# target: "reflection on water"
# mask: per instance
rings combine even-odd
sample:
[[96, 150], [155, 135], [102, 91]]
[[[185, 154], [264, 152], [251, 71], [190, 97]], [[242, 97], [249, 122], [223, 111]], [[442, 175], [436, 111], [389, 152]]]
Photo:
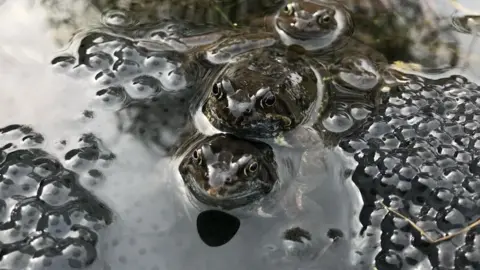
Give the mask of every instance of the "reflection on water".
[[[225, 20], [208, 13], [203, 14], [213, 25], [200, 27], [187, 23], [155, 22], [160, 11], [176, 8], [153, 1], [67, 1], [6, 1], [0, 8], [0, 79], [2, 83], [0, 130], [1, 251], [0, 268], [17, 269], [156, 269], [373, 269], [478, 269], [478, 226], [456, 237], [432, 245], [417, 229], [425, 230], [430, 238], [439, 239], [478, 221], [479, 172], [477, 166], [478, 87], [475, 76], [457, 68], [434, 76], [437, 80], [388, 71], [387, 64], [399, 60], [421, 64], [425, 71], [455, 67], [469, 49], [472, 56], [471, 67], [475, 67], [476, 47], [470, 46], [475, 24], [453, 19], [462, 35], [447, 24], [451, 10], [442, 10], [428, 1], [399, 5], [400, 1], [343, 1], [355, 14], [356, 31], [344, 49], [323, 54], [307, 48], [288, 48], [282, 43], [269, 43], [280, 38], [269, 28], [258, 28], [258, 21], [251, 20], [252, 28], [242, 28], [241, 13], [226, 12], [238, 25], [235, 29]], [[198, 237], [196, 219], [201, 210], [212, 208], [211, 198], [232, 194], [249, 194], [266, 187], [258, 180], [255, 185], [241, 185], [239, 179], [254, 179], [266, 164], [255, 161], [268, 154], [244, 147], [240, 156], [228, 143], [201, 148], [202, 153], [188, 150], [200, 137], [210, 139], [220, 131], [194, 117], [210, 92], [215, 113], [239, 113], [223, 120], [226, 125], [246, 126], [247, 119], [271, 132], [264, 122], [275, 113], [293, 120], [307, 106], [313, 116], [299, 124], [299, 130], [273, 139], [259, 138], [272, 147], [278, 175], [269, 200], [259, 200], [246, 206], [235, 201], [232, 213], [240, 222], [240, 228], [230, 241], [221, 247], [209, 247]], [[323, 91], [302, 100], [292, 88], [306, 83], [300, 69], [308, 66], [317, 82], [311, 89]], [[210, 62], [208, 57], [217, 44], [226, 54], [248, 58], [245, 66], [234, 60]], [[178, 168], [181, 161], [195, 162], [188, 169], [195, 181], [185, 181]], [[298, 29], [309, 29], [307, 11], [296, 16]], [[385, 55], [386, 63], [372, 59], [367, 44]], [[281, 67], [289, 72], [282, 79], [266, 72]], [[274, 22], [274, 12], [268, 9], [260, 21]], [[104, 11], [113, 7], [136, 9], [133, 15], [117, 10]], [[258, 11], [259, 7], [249, 0], [243, 10]], [[188, 11], [171, 13], [177, 19], [190, 17]], [[202, 204], [194, 199], [190, 192], [208, 197]], [[380, 202], [401, 213], [387, 212]], [[259, 43], [248, 43], [250, 31]], [[261, 3], [279, 5], [278, 1], [268, 0]], [[306, 66], [286, 66], [297, 61]], [[231, 70], [246, 73], [243, 79]], [[404, 217], [415, 222], [416, 230]], [[322, 21], [331, 28], [333, 21]], [[183, 186], [198, 181], [197, 186]], [[309, 146], [306, 150], [295, 143]]]

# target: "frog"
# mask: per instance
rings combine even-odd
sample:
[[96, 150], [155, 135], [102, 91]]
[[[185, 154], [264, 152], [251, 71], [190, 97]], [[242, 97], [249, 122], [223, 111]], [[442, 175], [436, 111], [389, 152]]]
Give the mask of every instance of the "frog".
[[221, 209], [230, 210], [250, 204], [263, 198], [271, 192], [278, 182], [277, 167], [272, 149], [268, 144], [257, 141], [243, 139], [231, 134], [221, 133], [206, 137], [187, 145], [188, 151], [179, 151], [177, 155], [181, 153], [183, 157], [178, 167], [184, 185], [188, 191], [195, 199], [204, 204]]
[[[367, 45], [348, 37], [350, 33], [349, 13], [347, 9], [330, 3], [320, 3], [309, 1], [297, 1], [286, 5], [286, 9], [281, 10], [275, 18], [284, 31], [285, 37], [274, 32], [264, 33], [256, 33], [256, 39], [242, 37], [257, 47], [248, 48], [247, 43], [230, 38], [230, 44], [221, 43], [216, 48], [208, 50], [206, 54], [210, 62], [226, 63], [226, 67], [221, 72], [220, 77], [210, 83], [211, 90], [204, 91], [208, 94], [202, 109], [208, 121], [217, 129], [228, 132], [241, 132], [244, 136], [270, 138], [279, 138], [288, 133], [294, 137], [301, 134], [305, 138], [310, 138], [312, 143], [320, 141], [327, 131], [321, 124], [329, 115], [329, 110], [344, 106], [342, 114], [351, 114], [346, 112], [352, 108], [363, 113], [374, 109], [379, 91], [385, 87], [394, 87], [397, 82], [390, 73], [387, 59], [383, 55]], [[311, 82], [312, 95], [284, 96], [279, 92], [275, 94], [275, 100], [282, 96], [284, 104], [296, 104], [288, 107], [291, 113], [296, 108], [300, 114], [289, 116], [288, 110], [276, 107], [272, 96], [262, 102], [272, 102], [271, 108], [276, 110], [276, 118], [285, 120], [276, 123], [270, 120], [272, 116], [264, 117], [270, 113], [268, 104], [257, 103], [256, 92], [262, 87], [252, 86], [268, 83], [274, 85], [283, 80], [278, 78], [293, 71], [293, 65], [309, 67], [315, 75], [318, 85], [316, 89]], [[308, 15], [315, 24], [316, 30], [307, 31], [299, 30], [304, 40], [299, 43], [297, 39], [289, 39], [286, 31], [293, 31], [303, 25], [285, 27], [286, 13], [293, 14], [295, 8], [301, 8], [305, 6], [315, 10], [321, 10], [320, 14], [333, 19], [321, 26], [317, 24], [312, 14]], [[243, 95], [242, 107], [230, 97]], [[341, 28], [335, 14], [347, 20]], [[355, 121], [352, 116], [346, 116], [349, 123]], [[354, 130], [350, 123], [349, 129], [341, 132]], [[285, 72], [285, 66], [291, 69]], [[310, 93], [302, 89], [301, 93]], [[319, 42], [323, 37], [325, 42]], [[287, 75], [283, 78], [290, 79]], [[256, 126], [249, 124], [254, 122]]]
[[336, 50], [354, 40], [372, 48], [384, 56], [390, 65], [397, 65], [402, 62], [415, 64], [420, 71], [427, 73], [442, 73], [456, 67], [459, 61], [459, 46], [448, 19], [436, 14], [434, 8], [423, 2], [413, 1], [402, 2], [394, 0], [384, 1], [346, 1], [297, 0], [285, 4], [269, 21], [271, 31], [276, 32], [285, 45], [298, 45], [310, 52], [324, 52], [329, 49]]
[[344, 5], [331, 1], [305, 0], [295, 0], [287, 3], [272, 16], [268, 22], [270, 30], [277, 34], [279, 38], [285, 46], [297, 45], [308, 51], [320, 51], [337, 50], [345, 45], [345, 44], [353, 35], [355, 26], [351, 14]]
[[201, 103], [201, 108], [195, 113], [204, 116], [214, 128], [226, 132], [233, 132], [241, 136], [255, 138], [274, 138], [284, 132], [291, 131], [308, 120], [313, 111], [321, 109], [326, 98], [322, 79], [325, 69], [313, 67], [306, 59], [292, 51], [285, 51], [282, 47], [275, 46], [261, 47], [240, 54], [228, 63], [205, 84], [204, 96]]

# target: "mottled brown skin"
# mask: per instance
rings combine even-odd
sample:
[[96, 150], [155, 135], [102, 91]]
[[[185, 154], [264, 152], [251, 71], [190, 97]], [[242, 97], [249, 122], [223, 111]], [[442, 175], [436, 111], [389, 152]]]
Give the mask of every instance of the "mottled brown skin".
[[302, 58], [291, 57], [284, 49], [278, 49], [274, 47], [270, 47], [264, 50], [258, 49], [242, 55], [239, 60], [228, 64], [220, 73], [213, 83], [202, 109], [203, 113], [214, 127], [224, 132], [233, 132], [242, 136], [261, 138], [270, 138], [293, 129], [303, 122], [309, 115], [317, 100], [325, 97], [319, 95], [322, 89], [318, 89], [318, 78], [310, 65]]
[[217, 134], [198, 141], [184, 157], [179, 166], [179, 171], [188, 190], [197, 200], [204, 204], [229, 210], [247, 205], [262, 198], [271, 192], [278, 179], [277, 166], [274, 160], [274, 154], [270, 146], [264, 143], [242, 139], [230, 134]]
[[[361, 102], [374, 105], [380, 90], [384, 84], [382, 76], [388, 73], [388, 63], [385, 57], [370, 47], [353, 39], [345, 39], [342, 47], [331, 50], [317, 50], [309, 51], [296, 44], [287, 47], [278, 44], [250, 52], [240, 57], [240, 61], [228, 64], [226, 68], [214, 82], [202, 110], [212, 125], [221, 131], [234, 132], [243, 136], [270, 138], [294, 129], [303, 123], [312, 116], [311, 105], [316, 102], [319, 98], [323, 100], [318, 112], [322, 113], [320, 117], [327, 115], [334, 104], [353, 102]], [[291, 91], [292, 81], [287, 75], [293, 71], [300, 70], [305, 78], [317, 78], [313, 76], [311, 68], [321, 71], [326, 89], [319, 90], [313, 80], [309, 83], [310, 87], [302, 86], [306, 91], [298, 87], [293, 88], [295, 92]], [[263, 87], [269, 87], [276, 90], [272, 92], [275, 97], [275, 102], [270, 106], [262, 106], [262, 101], [255, 100], [248, 106], [248, 102]], [[237, 109], [236, 113], [230, 109], [232, 100], [239, 102], [244, 101], [245, 105], [241, 110]], [[328, 70], [324, 73], [323, 65], [328, 65]]]
[[[269, 138], [296, 128], [312, 115], [311, 105], [320, 97], [323, 101], [319, 122], [332, 111], [338, 111], [338, 107], [350, 108], [351, 104], [361, 103], [370, 108], [375, 106], [381, 89], [385, 84], [383, 76], [388, 74], [388, 61], [384, 56], [367, 45], [350, 37], [348, 17], [348, 11], [341, 6], [331, 3], [309, 0], [292, 2], [276, 16], [276, 21], [292, 38], [290, 46], [278, 45], [251, 52], [242, 57], [240, 63], [230, 63], [214, 83], [202, 111], [213, 126], [222, 131], [233, 132], [245, 136]], [[298, 95], [304, 99], [295, 98], [291, 91], [281, 89], [290, 82], [286, 74], [299, 68], [303, 64], [302, 71], [311, 64], [323, 71], [323, 65], [328, 65], [328, 71], [322, 79], [326, 88], [319, 97], [297, 88]], [[256, 101], [248, 106], [248, 102], [263, 87], [274, 89], [275, 102], [270, 106], [264, 106]], [[338, 40], [329, 41], [330, 46], [334, 44], [342, 46], [313, 48], [310, 44], [320, 44], [317, 38], [331, 37], [336, 30]], [[228, 99], [245, 102], [245, 107], [234, 111]], [[336, 28], [343, 23], [336, 22], [336, 13], [344, 13], [343, 31], [338, 32]], [[298, 56], [297, 60], [289, 59], [286, 65], [289, 52]], [[284, 63], [275, 60], [278, 55], [283, 53]], [[325, 131], [318, 127], [320, 134]], [[293, 37], [302, 37], [302, 40]], [[302, 44], [310, 47], [304, 48]], [[311, 20], [306, 22], [301, 19]], [[319, 91], [315, 88], [318, 96]]]
[[361, 57], [370, 59], [379, 68], [387, 63], [387, 59], [367, 44], [352, 38], [355, 27], [351, 12], [343, 5], [337, 2], [314, 0], [295, 0], [285, 5], [283, 9], [279, 10], [274, 19], [277, 33], [282, 41], [287, 45], [301, 47], [305, 54], [314, 56], [317, 60], [330, 63], [340, 63], [343, 58]]
[[350, 13], [343, 5], [333, 2], [313, 0], [297, 0], [286, 4], [277, 13], [273, 19], [274, 28], [283, 43], [288, 46], [293, 45], [298, 45], [309, 51], [315, 51], [331, 49], [338, 49], [347, 40], [352, 36], [354, 28]]
[[[343, 0], [334, 2], [330, 1], [310, 0], [293, 0], [277, 13], [274, 20], [275, 30], [286, 45], [299, 45], [309, 52], [331, 50], [337, 50], [352, 39], [356, 40], [375, 49], [385, 56], [389, 64], [397, 61], [412, 62], [421, 65], [424, 72], [433, 73], [443, 72], [456, 66], [459, 60], [459, 45], [457, 41], [445, 19], [438, 16], [428, 5], [415, 0], [364, 0]], [[341, 21], [347, 22], [342, 32], [332, 35], [339, 26]], [[345, 15], [345, 20], [331, 19], [332, 15], [340, 13]]]
[[[326, 6], [320, 7], [320, 5], [310, 2], [292, 2], [285, 6], [276, 19], [277, 26], [282, 30], [288, 32], [302, 29], [295, 35], [300, 38], [304, 36], [308, 38], [313, 35], [324, 35], [336, 29], [338, 25], [334, 18], [336, 12], [333, 8]], [[298, 11], [302, 10], [304, 11], [308, 11], [309, 14], [304, 14]]]

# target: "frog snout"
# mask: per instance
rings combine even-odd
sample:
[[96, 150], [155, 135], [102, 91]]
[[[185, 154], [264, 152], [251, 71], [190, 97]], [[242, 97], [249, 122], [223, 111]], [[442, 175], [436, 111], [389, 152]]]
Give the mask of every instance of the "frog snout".
[[237, 176], [231, 172], [230, 167], [226, 164], [218, 164], [216, 169], [213, 173], [212, 171], [210, 178], [211, 176], [210, 185], [213, 187], [217, 187], [231, 184], [237, 181]]
[[316, 23], [316, 19], [314, 15], [309, 12], [305, 11], [302, 10], [302, 11], [297, 12], [295, 18], [295, 26], [300, 29], [306, 29], [314, 27]]
[[228, 98], [228, 108], [230, 112], [231, 112], [233, 116], [238, 117], [251, 114], [253, 105], [253, 103], [247, 92], [242, 90], [237, 90], [234, 94], [229, 97]]

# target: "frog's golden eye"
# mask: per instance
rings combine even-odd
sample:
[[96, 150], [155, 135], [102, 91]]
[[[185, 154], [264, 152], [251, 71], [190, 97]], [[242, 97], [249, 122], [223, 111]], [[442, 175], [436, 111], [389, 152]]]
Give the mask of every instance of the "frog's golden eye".
[[293, 15], [294, 11], [294, 8], [292, 3], [287, 4], [283, 9], [283, 12], [288, 15], [291, 16], [289, 15]]
[[202, 154], [201, 149], [199, 149], [195, 150], [192, 154], [192, 157], [195, 162], [199, 165], [202, 163]]
[[332, 23], [332, 16], [331, 18], [330, 14], [325, 14], [323, 15], [318, 17], [317, 19], [317, 23], [320, 25], [327, 25], [331, 23]]
[[244, 168], [244, 174], [247, 176], [253, 176], [257, 171], [259, 167], [258, 163], [255, 161], [251, 161], [249, 165]]
[[331, 16], [328, 14], [324, 15], [322, 18], [322, 22], [325, 23], [329, 23], [331, 20]]

